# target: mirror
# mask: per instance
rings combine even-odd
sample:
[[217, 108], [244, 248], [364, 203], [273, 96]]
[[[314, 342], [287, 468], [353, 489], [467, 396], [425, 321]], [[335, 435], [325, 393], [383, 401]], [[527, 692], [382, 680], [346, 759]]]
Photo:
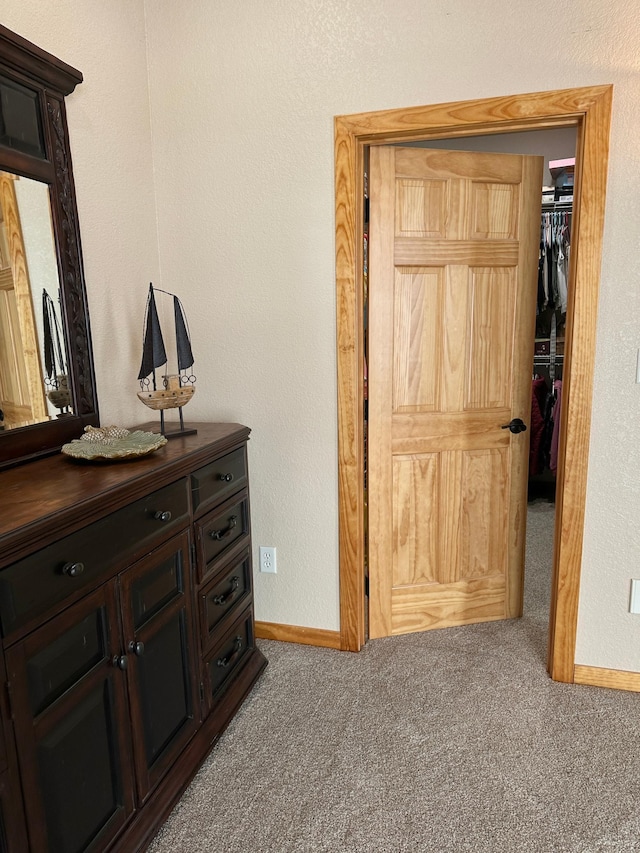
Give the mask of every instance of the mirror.
[[50, 208], [49, 189], [46, 184], [8, 172], [0, 172], [0, 430], [15, 429], [69, 415], [73, 408], [68, 383], [67, 350], [60, 319], [60, 289]]
[[64, 443], [79, 436], [86, 425], [99, 423], [87, 305], [64, 100], [82, 80], [81, 73], [0, 25], [0, 408], [4, 416], [0, 424], [0, 468], [56, 451]]

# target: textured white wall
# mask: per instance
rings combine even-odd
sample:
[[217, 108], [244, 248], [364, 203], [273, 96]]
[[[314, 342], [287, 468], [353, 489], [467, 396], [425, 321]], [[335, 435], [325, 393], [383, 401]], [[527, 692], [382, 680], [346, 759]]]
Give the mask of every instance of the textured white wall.
[[250, 445], [253, 543], [277, 546], [278, 575], [256, 575], [256, 616], [263, 620], [332, 629], [339, 628], [336, 433], [335, 304], [333, 214], [333, 115], [340, 110], [340, 72], [337, 68], [331, 27], [323, 32], [323, 13], [306, 3], [195, 3], [151, 2], [146, 4], [150, 63], [152, 119], [163, 285], [181, 293], [190, 322], [199, 385], [188, 416], [245, 422], [253, 429]]
[[640, 618], [626, 615], [628, 579], [640, 571], [640, 543], [632, 525], [640, 510], [639, 387], [634, 384], [635, 350], [640, 344], [637, 237], [640, 214], [637, 141], [640, 136], [639, 18], [635, 0], [558, 2], [437, 0], [275, 0], [267, 4], [253, 0], [236, 4], [198, 0], [146, 0], [153, 130], [163, 280], [178, 287], [196, 320], [191, 324], [199, 357], [200, 397], [193, 405], [200, 417], [240, 419], [253, 427], [251, 449], [254, 542], [278, 546], [279, 575], [256, 577], [256, 608], [258, 619], [336, 629], [338, 616], [333, 166], [332, 116], [362, 111], [604, 83], [615, 83], [611, 172], [597, 351], [596, 387], [578, 651], [579, 663], [640, 670]]
[[54, 4], [41, 0], [2, 0], [1, 23], [83, 72], [84, 80], [66, 101], [75, 181], [102, 422], [126, 424], [147, 419], [147, 412], [136, 397], [144, 305], [149, 281], [157, 277], [158, 265], [143, 3], [129, 0], [60, 0]]
[[[634, 526], [640, 510], [640, 387], [635, 384], [635, 354], [640, 342], [638, 233], [640, 222], [640, 73], [640, 23], [635, 0], [588, 0], [563, 6], [549, 0], [471, 3], [466, 0], [311, 0], [227, 3], [216, 0], [145, 0], [161, 269], [160, 285], [179, 291], [190, 317], [199, 383], [189, 414], [200, 418], [239, 420], [251, 426], [252, 509], [255, 543], [278, 546], [279, 575], [256, 577], [256, 610], [258, 619], [332, 629], [338, 628], [338, 591], [333, 170], [333, 115], [355, 112], [603, 83], [615, 83], [611, 160], [596, 357], [596, 379], [577, 657], [578, 663], [640, 671], [640, 617], [627, 614], [628, 578], [640, 575], [640, 542]], [[35, 0], [4, 0], [2, 22], [84, 70], [86, 81], [68, 102], [103, 420], [128, 421], [139, 417], [134, 397], [140, 320], [147, 282], [157, 275], [151, 184], [142, 2], [61, 0], [55, 8]]]

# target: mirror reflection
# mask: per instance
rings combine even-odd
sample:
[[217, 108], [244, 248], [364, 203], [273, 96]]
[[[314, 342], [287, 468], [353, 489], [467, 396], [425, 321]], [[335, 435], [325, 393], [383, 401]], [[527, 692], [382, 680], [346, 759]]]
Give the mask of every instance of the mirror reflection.
[[63, 332], [57, 259], [51, 219], [49, 185], [0, 170], [0, 407], [3, 416], [0, 427], [6, 430], [48, 421], [71, 413], [71, 398], [67, 378], [68, 356]]

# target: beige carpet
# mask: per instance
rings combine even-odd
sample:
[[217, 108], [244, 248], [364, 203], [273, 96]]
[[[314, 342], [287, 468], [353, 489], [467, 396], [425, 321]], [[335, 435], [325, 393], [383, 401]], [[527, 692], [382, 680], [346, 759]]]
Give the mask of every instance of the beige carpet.
[[266, 672], [149, 849], [153, 853], [320, 853], [377, 853], [485, 851], [530, 853], [618, 853], [640, 850], [640, 770], [634, 753], [640, 743], [640, 708], [635, 694], [554, 683], [546, 676], [545, 665], [553, 506], [538, 501], [530, 506], [524, 618], [517, 620], [373, 641], [358, 655], [276, 642], [259, 642], [270, 663]]

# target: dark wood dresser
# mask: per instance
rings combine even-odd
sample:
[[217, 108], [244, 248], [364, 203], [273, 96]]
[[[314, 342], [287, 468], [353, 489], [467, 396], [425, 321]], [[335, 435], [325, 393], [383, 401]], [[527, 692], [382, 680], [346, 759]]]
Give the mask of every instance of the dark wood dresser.
[[59, 454], [0, 472], [0, 661], [2, 729], [0, 733], [0, 851], [66, 853], [85, 851], [137, 851], [145, 848], [252, 687], [267, 662], [254, 643], [251, 544], [247, 445], [250, 429], [237, 424], [194, 424], [198, 434], [174, 439], [154, 453], [128, 462], [80, 463]]

